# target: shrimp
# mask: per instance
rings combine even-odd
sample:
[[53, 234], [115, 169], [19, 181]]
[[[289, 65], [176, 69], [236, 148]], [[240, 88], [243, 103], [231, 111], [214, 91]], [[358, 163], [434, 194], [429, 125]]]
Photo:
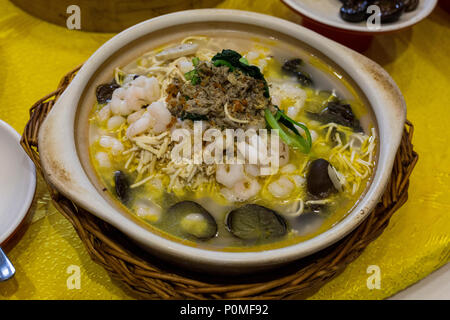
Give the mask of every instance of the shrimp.
[[294, 105], [289, 107], [287, 111], [288, 116], [295, 117], [303, 107], [305, 103], [307, 96], [306, 91], [300, 88], [297, 83], [293, 82], [282, 82], [284, 83], [276, 82], [269, 83], [272, 87], [271, 91], [272, 101], [275, 105], [281, 105], [284, 98], [286, 97], [292, 100], [296, 101]]
[[288, 116], [292, 118], [296, 118], [296, 117], [299, 112], [300, 111], [298, 106], [296, 105], [292, 106], [291, 106], [287, 108], [287, 112], [286, 112]]
[[145, 103], [149, 104], [156, 101], [160, 98], [160, 87], [157, 78], [153, 77], [139, 76], [129, 84], [133, 85], [131, 86], [136, 86], [140, 88], [142, 88], [144, 93], [142, 98]]
[[238, 150], [250, 164], [257, 164], [259, 163], [266, 164], [269, 162], [267, 145], [262, 137], [255, 133], [255, 134], [251, 135], [249, 139], [248, 143], [242, 141], [237, 143]]
[[126, 100], [127, 96], [127, 92], [126, 89], [121, 87], [122, 88], [118, 88], [113, 92], [111, 100], [108, 104], [110, 107], [111, 112], [116, 115], [126, 115], [130, 113], [128, 109], [127, 103]]
[[253, 164], [244, 164], [245, 172], [249, 175], [253, 177], [256, 177], [261, 175], [260, 169], [257, 165]]
[[305, 184], [306, 180], [305, 178], [299, 175], [294, 175], [291, 177], [297, 187], [299, 187]]
[[222, 188], [221, 191], [222, 195], [228, 200], [232, 202], [242, 202], [247, 200], [257, 195], [261, 188], [261, 186], [256, 179], [253, 179], [246, 177], [235, 184], [232, 189], [226, 188]]
[[141, 110], [135, 112], [131, 114], [127, 117], [127, 123], [130, 124], [134, 123], [135, 122], [140, 118], [142, 117], [145, 112], [145, 109], [141, 109]]
[[265, 72], [264, 71], [268, 64], [268, 60], [266, 59], [260, 59], [258, 63], [257, 64], [257, 65], [261, 71], [261, 72]]
[[294, 164], [288, 164], [286, 165], [281, 168], [281, 172], [284, 173], [290, 173], [294, 172], [297, 168]]
[[147, 111], [150, 115], [153, 120], [153, 132], [157, 134], [163, 132], [167, 130], [172, 121], [172, 116], [170, 112], [167, 108], [165, 102], [159, 101], [152, 103], [148, 108], [147, 106]]
[[153, 120], [154, 120], [148, 112], [145, 112], [142, 116], [142, 117], [137, 120], [130, 125], [127, 130], [126, 135], [129, 139], [130, 139], [136, 136], [149, 130], [152, 126]]
[[101, 138], [100, 136], [99, 142], [100, 146], [111, 150], [111, 152], [113, 155], [117, 155], [121, 153], [124, 149], [124, 147], [122, 143], [117, 139], [109, 136], [102, 136]]
[[[270, 166], [273, 167], [277, 167], [286, 165], [289, 161], [289, 147], [280, 139], [278, 139], [278, 143], [274, 143], [274, 144], [270, 143], [269, 147], [268, 147], [270, 151]], [[278, 164], [273, 163], [274, 160], [278, 160]], [[272, 142], [272, 139], [270, 139], [270, 142]], [[278, 157], [278, 159], [275, 158]]]
[[112, 113], [116, 115], [126, 116], [136, 111], [140, 110], [143, 105], [149, 104], [158, 100], [160, 96], [160, 87], [157, 79], [154, 77], [149, 78], [145, 76], [138, 76], [137, 78], [126, 84], [126, 86], [116, 89], [113, 93], [111, 100], [108, 104]]
[[[147, 99], [146, 98], [146, 93], [143, 87], [133, 85], [128, 88], [127, 87], [126, 97], [126, 101], [128, 109], [127, 114], [140, 110], [142, 106], [146, 103]], [[142, 77], [137, 78], [138, 79]]]
[[253, 51], [249, 51], [246, 55], [246, 56], [249, 61], [253, 61], [259, 58], [260, 54], [260, 53]]
[[300, 107], [303, 106], [307, 96], [306, 91], [305, 91], [299, 87], [296, 83], [292, 83], [287, 82], [283, 83], [279, 86], [279, 89], [285, 93], [285, 95], [289, 96], [289, 97], [294, 99], [301, 103], [299, 105]]
[[146, 219], [152, 222], [154, 222], [158, 221], [162, 213], [162, 209], [158, 206], [149, 202], [150, 201], [144, 200], [138, 200], [136, 203], [136, 207], [135, 207], [137, 215]]
[[247, 179], [242, 180], [236, 184], [233, 188], [233, 191], [239, 201], [245, 201], [252, 197], [256, 196], [260, 190], [262, 188], [256, 179], [245, 178]]
[[111, 117], [111, 112], [110, 105], [108, 104], [98, 111], [97, 116], [100, 122], [103, 122], [107, 120]]
[[282, 99], [281, 97], [275, 94], [272, 94], [271, 96], [272, 104], [279, 106], [281, 105]]
[[109, 155], [105, 152], [97, 152], [95, 156], [96, 159], [100, 167], [104, 167], [107, 168], [111, 167], [111, 163], [109, 157]]
[[277, 180], [269, 184], [268, 187], [269, 192], [274, 196], [278, 198], [284, 198], [290, 195], [294, 188], [295, 187], [293, 183], [287, 178], [283, 176]]
[[107, 123], [107, 128], [110, 130], [114, 130], [121, 126], [125, 121], [126, 121], [124, 117], [116, 115], [110, 118]]
[[216, 180], [220, 183], [228, 188], [233, 188], [236, 183], [237, 183], [245, 177], [244, 173], [244, 169], [242, 164], [218, 164], [216, 170]]
[[130, 139], [134, 137], [151, 129], [155, 134], [161, 133], [167, 130], [169, 126], [172, 122], [172, 116], [170, 112], [167, 108], [165, 102], [158, 101], [152, 103], [141, 116], [142, 117], [138, 118], [139, 113], [130, 115], [129, 118], [133, 116], [130, 120], [132, 122], [127, 130], [127, 137]]

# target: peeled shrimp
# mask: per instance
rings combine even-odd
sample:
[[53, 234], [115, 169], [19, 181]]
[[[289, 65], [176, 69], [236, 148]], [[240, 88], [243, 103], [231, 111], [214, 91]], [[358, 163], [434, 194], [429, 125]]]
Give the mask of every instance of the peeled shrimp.
[[101, 138], [100, 136], [99, 142], [100, 146], [111, 150], [111, 152], [113, 155], [117, 155], [121, 153], [124, 149], [124, 147], [122, 143], [117, 139], [109, 136], [102, 136]]
[[291, 106], [287, 108], [287, 112], [286, 112], [289, 117], [294, 118], [296, 117], [300, 110], [298, 106], [296, 105], [292, 106]]
[[114, 116], [110, 118], [107, 123], [107, 128], [110, 130], [114, 130], [118, 128], [120, 126], [126, 121], [124, 117], [120, 116]]
[[127, 137], [130, 139], [149, 130], [157, 134], [161, 133], [167, 130], [169, 126], [172, 121], [172, 116], [170, 112], [167, 108], [165, 102], [157, 101], [158, 102], [153, 102], [141, 116], [141, 117], [136, 120], [139, 114], [134, 115], [133, 114], [128, 117], [134, 116], [129, 120], [133, 121], [127, 130]]
[[[272, 143], [272, 138], [274, 137], [271, 137], [270, 141], [271, 143], [269, 147], [270, 153], [271, 167], [277, 167], [277, 165], [273, 163], [274, 158], [278, 155], [278, 166], [282, 166], [286, 165], [289, 161], [289, 148], [279, 137], [278, 139], [278, 143]], [[275, 142], [277, 142], [276, 139]]]
[[261, 187], [257, 180], [248, 178], [243, 180], [242, 180], [235, 185], [232, 190], [236, 196], [240, 201], [245, 201], [252, 197], [256, 196], [256, 194], [260, 191]]
[[307, 96], [305, 91], [302, 89], [295, 83], [283, 82], [279, 87], [280, 90], [284, 92], [287, 96], [296, 100], [298, 101], [296, 102], [302, 102], [298, 105], [301, 107], [305, 101]]
[[297, 187], [299, 187], [305, 184], [306, 180], [305, 178], [299, 175], [294, 175], [291, 177]]
[[245, 201], [257, 195], [261, 188], [260, 185], [256, 179], [244, 178], [235, 184], [232, 189], [226, 188], [221, 189], [221, 193], [231, 202], [240, 202]]
[[256, 60], [258, 57], [259, 59], [260, 53], [254, 51], [250, 51], [246, 54], [246, 58], [250, 61]]
[[278, 198], [284, 198], [290, 195], [293, 190], [295, 186], [294, 185], [288, 178], [284, 177], [280, 177], [279, 179], [269, 184], [268, 187], [269, 192], [274, 196]]
[[140, 110], [143, 105], [151, 103], [159, 99], [160, 95], [160, 89], [158, 81], [154, 76], [150, 78], [143, 76], [139, 76], [130, 82], [124, 87], [119, 88], [114, 91], [111, 100], [108, 104], [112, 113], [116, 115], [126, 116], [136, 111]]
[[290, 173], [294, 172], [297, 168], [294, 164], [288, 164], [286, 165], [281, 168], [281, 172], [284, 173]]
[[127, 123], [130, 124], [134, 123], [135, 122], [140, 118], [141, 118], [143, 114], [144, 114], [146, 110], [142, 109], [140, 110], [135, 112], [131, 114], [127, 117]]
[[126, 134], [129, 139], [130, 139], [138, 135], [147, 131], [151, 128], [153, 120], [149, 113], [145, 112], [141, 117], [130, 125], [127, 130]]
[[260, 59], [257, 65], [261, 71], [261, 72], [265, 72], [264, 71], [268, 64], [268, 60], [266, 59]]
[[239, 151], [244, 157], [247, 163], [254, 164], [259, 164], [257, 163], [265, 164], [269, 163], [267, 144], [262, 137], [255, 133], [249, 139], [248, 143], [242, 141], [237, 143], [237, 147]]
[[98, 111], [97, 115], [100, 122], [103, 122], [107, 120], [111, 117], [111, 112], [110, 105], [107, 105]]
[[244, 164], [245, 172], [249, 175], [253, 177], [256, 177], [261, 175], [260, 169], [257, 165], [253, 164]]
[[114, 114], [122, 115], [126, 115], [130, 113], [128, 108], [126, 99], [127, 97], [127, 92], [125, 88], [118, 88], [113, 92], [111, 100], [108, 104], [110, 107], [111, 112]]
[[275, 94], [272, 94], [271, 96], [272, 104], [277, 105], [275, 106], [280, 106], [282, 101], [281, 97]]
[[97, 152], [95, 156], [96, 159], [100, 167], [107, 167], [105, 168], [111, 167], [111, 163], [109, 157], [109, 155], [105, 152]]
[[284, 83], [276, 82], [270, 83], [271, 87], [271, 92], [272, 102], [276, 105], [280, 105], [284, 98], [287, 97], [295, 101], [296, 101], [294, 105], [288, 108], [287, 113], [290, 117], [295, 117], [298, 113], [303, 107], [307, 97], [306, 91], [302, 89], [294, 82], [282, 82]]
[[162, 213], [162, 211], [160, 207], [145, 200], [138, 200], [136, 204], [136, 212], [138, 216], [143, 217], [150, 221], [155, 222], [159, 219]]
[[163, 132], [167, 130], [169, 125], [172, 121], [172, 116], [170, 112], [167, 108], [165, 102], [158, 101], [151, 104], [147, 109], [148, 112], [152, 118], [154, 122], [153, 123], [153, 132], [157, 134]]
[[148, 77], [143, 76], [139, 76], [129, 84], [131, 84], [131, 86], [136, 86], [142, 88], [144, 92], [143, 100], [147, 103], [151, 103], [158, 100], [160, 96], [160, 87], [157, 78], [153, 77], [148, 78]]
[[216, 171], [216, 180], [223, 185], [230, 189], [234, 187], [237, 182], [241, 181], [244, 177], [244, 170], [242, 164], [218, 164]]

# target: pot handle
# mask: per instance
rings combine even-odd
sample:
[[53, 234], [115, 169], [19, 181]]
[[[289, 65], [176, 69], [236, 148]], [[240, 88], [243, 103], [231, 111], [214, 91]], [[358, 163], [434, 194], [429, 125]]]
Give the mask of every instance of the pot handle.
[[[39, 133], [41, 126], [57, 100], [68, 86], [79, 70], [82, 65], [80, 65], [68, 73], [62, 78], [56, 90], [37, 101], [30, 109], [30, 118], [26, 125], [20, 141], [21, 145], [35, 165], [39, 173], [43, 174], [38, 149], [38, 143]], [[55, 192], [53, 188], [51, 188], [52, 191]]]

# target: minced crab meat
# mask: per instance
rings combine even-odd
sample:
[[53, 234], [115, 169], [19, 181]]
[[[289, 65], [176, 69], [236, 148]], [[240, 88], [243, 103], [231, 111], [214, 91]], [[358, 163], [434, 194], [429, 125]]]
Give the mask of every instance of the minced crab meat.
[[264, 109], [269, 108], [273, 108], [270, 102], [270, 99], [264, 96], [265, 90], [265, 86], [264, 82], [244, 74], [238, 70], [232, 71], [226, 66], [215, 67], [211, 62], [201, 61], [196, 69], [201, 82], [193, 85], [190, 81], [184, 82], [180, 79], [176, 77], [166, 90], [168, 95], [166, 100], [171, 113], [178, 118], [196, 120], [207, 120], [212, 124], [222, 128], [261, 128], [265, 127]]

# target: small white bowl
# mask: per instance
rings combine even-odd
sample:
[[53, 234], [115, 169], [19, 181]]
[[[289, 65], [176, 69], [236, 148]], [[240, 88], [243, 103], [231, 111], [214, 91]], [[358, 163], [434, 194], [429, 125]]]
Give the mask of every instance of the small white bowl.
[[0, 148], [1, 152], [0, 163], [0, 245], [5, 244], [14, 234], [24, 219], [32, 203], [36, 187], [36, 175], [35, 166], [23, 149], [20, 144], [20, 135], [9, 125], [0, 119]]
[[[378, 202], [388, 181], [404, 127], [406, 108], [404, 100], [397, 86], [384, 69], [369, 59], [312, 31], [287, 21], [270, 16], [243, 11], [208, 9], [179, 12], [148, 20], [126, 30], [112, 38], [91, 56], [55, 104], [39, 132], [39, 148], [41, 160], [46, 177], [60, 192], [82, 207], [120, 230], [140, 245], [156, 255], [189, 268], [218, 273], [240, 273], [273, 268], [311, 254], [332, 244], [347, 235], [365, 219]], [[324, 57], [340, 68], [359, 88], [371, 106], [378, 128], [379, 148], [377, 166], [370, 185], [363, 196], [347, 216], [327, 231], [307, 241], [281, 248], [256, 252], [228, 252], [209, 250], [189, 246], [163, 237], [151, 231], [130, 214], [123, 211], [102, 191], [90, 165], [87, 144], [87, 120], [95, 99], [95, 89], [97, 85], [110, 81], [114, 67], [132, 61], [148, 50], [160, 46], [171, 35], [180, 38], [192, 33], [201, 34], [202, 30], [214, 30], [216, 35], [225, 30], [231, 30], [235, 32], [251, 30], [268, 36], [288, 38], [318, 55]]]
[[345, 21], [341, 18], [339, 13], [342, 3], [337, 0], [282, 0], [287, 6], [303, 16], [331, 27], [360, 33], [376, 34], [397, 31], [411, 26], [419, 22], [428, 16], [433, 10], [437, 4], [437, 0], [420, 0], [418, 7], [413, 11], [403, 13], [397, 22], [382, 24], [379, 29], [368, 29], [366, 22], [353, 23]]

